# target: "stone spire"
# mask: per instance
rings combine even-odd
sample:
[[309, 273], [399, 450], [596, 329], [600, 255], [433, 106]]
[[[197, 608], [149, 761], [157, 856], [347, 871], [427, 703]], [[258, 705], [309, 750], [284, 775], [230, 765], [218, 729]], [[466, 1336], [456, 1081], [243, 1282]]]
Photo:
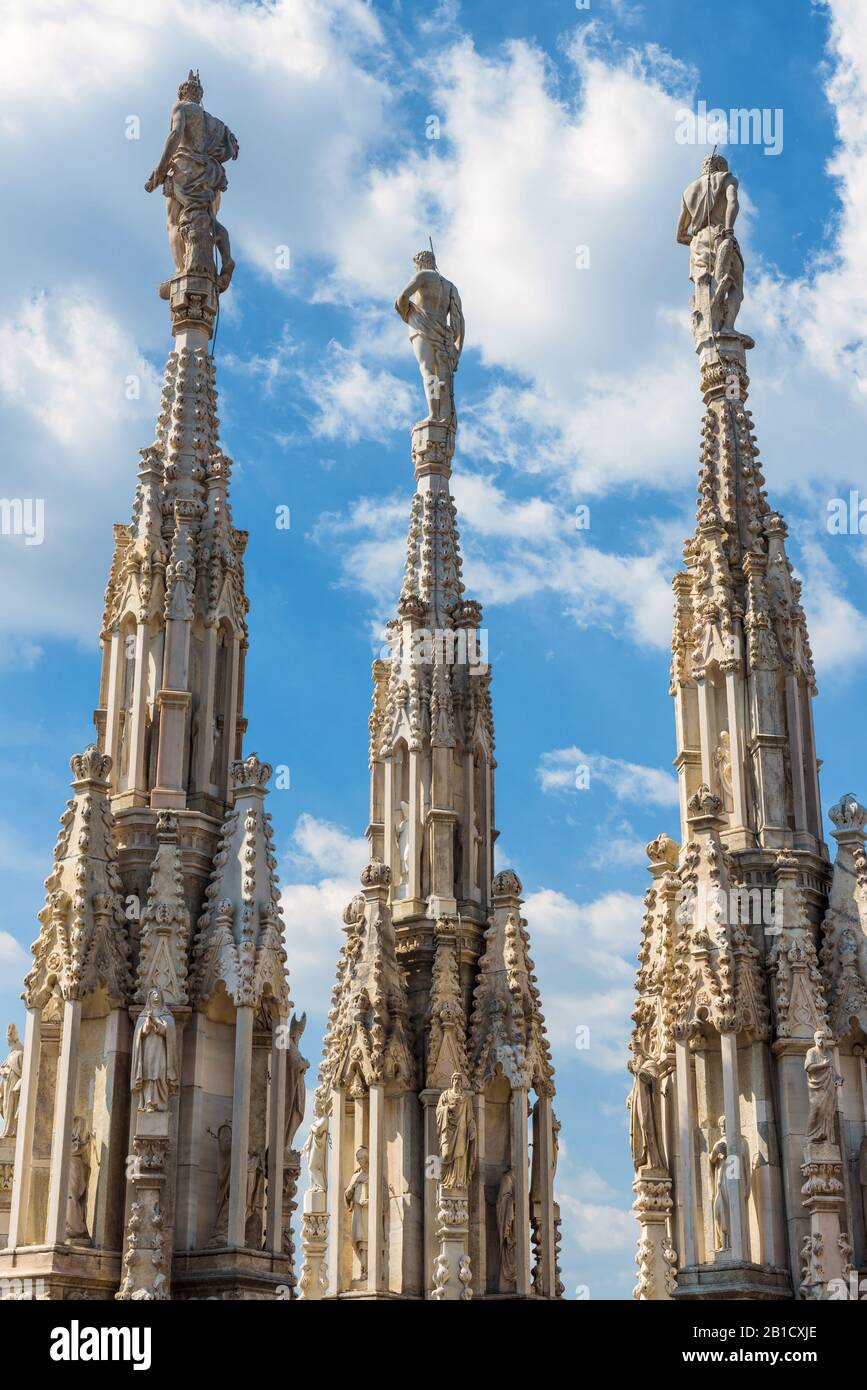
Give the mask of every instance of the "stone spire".
[[[829, 907], [830, 868], [823, 833], [812, 712], [815, 676], [798, 583], [786, 554], [786, 524], [768, 502], [747, 396], [746, 354], [755, 344], [734, 327], [743, 296], [744, 263], [737, 239], [738, 183], [722, 156], [711, 155], [684, 194], [676, 239], [690, 248], [692, 323], [704, 403], [696, 532], [684, 545], [685, 570], [676, 576], [671, 690], [675, 703], [681, 846], [664, 834], [647, 846], [653, 882], [647, 896], [633, 1019], [630, 1110], [639, 1239], [637, 1298], [828, 1297], [846, 1275], [863, 1229], [844, 1170], [867, 1173], [867, 1154], [860, 1155], [867, 1090], [860, 1024], [867, 981], [867, 928], [859, 895], [858, 854], [863, 860], [863, 822], [855, 798], [845, 798], [831, 815], [843, 830]], [[837, 1045], [832, 1063], [827, 1028], [832, 1015]]]
[[270, 819], [263, 807], [271, 767], [242, 752], [247, 603], [243, 563], [247, 534], [234, 528], [228, 496], [231, 462], [220, 448], [214, 361], [210, 349], [220, 295], [233, 271], [227, 234], [215, 216], [226, 184], [223, 164], [238, 155], [234, 136], [202, 107], [202, 84], [193, 72], [180, 87], [165, 148], [146, 188], [164, 187], [175, 272], [159, 291], [168, 304], [175, 344], [167, 363], [154, 440], [142, 452], [130, 524], [116, 528], [101, 634], [102, 666], [96, 744], [73, 760], [73, 796], [63, 817], [24, 999], [28, 1007], [7, 1253], [0, 1253], [0, 1271], [26, 1275], [31, 1245], [50, 1249], [32, 1260], [51, 1297], [264, 1297], [294, 1286], [290, 1219], [300, 1158], [290, 1145], [304, 1110], [303, 1069], [291, 1008]]
[[[388, 626], [391, 659], [374, 662], [370, 744], [371, 793], [369, 826], [371, 862], [362, 874], [362, 889], [343, 914], [347, 938], [340, 957], [316, 1100], [317, 1122], [331, 1126], [332, 1160], [327, 1185], [321, 1180], [320, 1144], [310, 1147], [311, 1185], [305, 1199], [303, 1297], [321, 1297], [327, 1232], [327, 1297], [420, 1298], [559, 1297], [553, 1181], [555, 1154], [552, 1072], [515, 874], [493, 874], [495, 757], [490, 684], [481, 606], [464, 593], [456, 511], [449, 487], [457, 424], [453, 383], [465, 337], [460, 297], [427, 250], [415, 256], [416, 272], [396, 302], [418, 361], [429, 414], [411, 430], [416, 490], [411, 503], [404, 579], [395, 616]], [[528, 1092], [538, 1095], [533, 1122], [535, 1187], [530, 1192]]]

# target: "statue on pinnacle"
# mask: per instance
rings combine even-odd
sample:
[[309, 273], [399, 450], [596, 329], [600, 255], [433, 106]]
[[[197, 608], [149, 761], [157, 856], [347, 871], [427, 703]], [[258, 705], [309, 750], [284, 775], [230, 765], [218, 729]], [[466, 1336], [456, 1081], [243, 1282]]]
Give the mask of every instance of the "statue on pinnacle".
[[703, 159], [701, 174], [684, 190], [676, 241], [690, 248], [690, 278], [694, 284], [693, 330], [698, 351], [719, 337], [740, 338], [733, 328], [743, 299], [744, 261], [733, 230], [739, 210], [737, 178], [731, 173], [725, 157], [714, 153]]
[[460, 297], [455, 286], [439, 273], [433, 250], [422, 250], [413, 257], [416, 271], [395, 302], [395, 310], [409, 327], [410, 340], [418, 362], [428, 406], [428, 418], [424, 423], [456, 428], [453, 381], [458, 365], [465, 337], [465, 327]]
[[[190, 70], [188, 78], [179, 85], [177, 100], [171, 114], [170, 129], [160, 160], [145, 184], [147, 193], [161, 186], [167, 201], [167, 223], [169, 242], [177, 273], [187, 272], [215, 278], [218, 291], [222, 293], [229, 285], [234, 267], [228, 234], [217, 218], [222, 193], [228, 186], [223, 164], [237, 158], [239, 147], [237, 139], [223, 122], [206, 111], [202, 104], [203, 90], [198, 73]], [[160, 285], [160, 298], [169, 299], [171, 280]], [[220, 271], [215, 273], [214, 248], [220, 255]]]

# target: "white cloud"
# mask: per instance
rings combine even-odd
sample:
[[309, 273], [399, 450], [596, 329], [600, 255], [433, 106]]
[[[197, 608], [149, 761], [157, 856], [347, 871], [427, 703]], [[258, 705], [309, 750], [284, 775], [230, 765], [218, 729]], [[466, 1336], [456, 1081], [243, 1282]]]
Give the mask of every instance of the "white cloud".
[[834, 566], [818, 544], [807, 544], [801, 548], [807, 564], [807, 576], [803, 581], [803, 599], [814, 660], [820, 681], [823, 673], [845, 674], [861, 666], [867, 656], [867, 619], [845, 595], [841, 570]]
[[8, 932], [0, 929], [0, 967], [19, 972], [29, 961], [29, 956], [20, 943]]
[[543, 791], [576, 792], [576, 769], [583, 766], [589, 769], [590, 787], [597, 781], [610, 788], [615, 797], [621, 800], [663, 806], [672, 806], [678, 804], [678, 786], [676, 777], [668, 772], [600, 754], [586, 753], [576, 746], [543, 753], [537, 773]]
[[303, 866], [313, 870], [328, 870], [331, 877], [355, 875], [355, 879], [370, 857], [368, 841], [362, 837], [351, 837], [340, 827], [306, 813], [301, 813], [293, 833], [293, 841], [288, 860], [295, 866]]
[[302, 385], [318, 411], [312, 423], [312, 433], [318, 438], [354, 443], [361, 438], [384, 440], [397, 428], [408, 427], [412, 420], [412, 393], [408, 384], [385, 369], [370, 371], [355, 353], [332, 341], [325, 361], [318, 363], [315, 371], [301, 372]]
[[111, 524], [128, 515], [136, 480], [137, 449], [151, 439], [159, 396], [156, 374], [124, 329], [99, 303], [70, 292], [27, 299], [0, 321], [0, 407], [4, 423], [4, 496], [41, 501], [44, 511], [44, 540], [28, 546], [22, 536], [0, 539], [0, 630], [12, 641], [16, 663], [33, 666], [41, 653], [38, 636], [50, 634], [93, 641], [110, 562]]
[[[595, 1069], [618, 1071], [626, 1067], [629, 1015], [634, 1003], [634, 958], [640, 942], [643, 901], [639, 896], [616, 890], [583, 904], [556, 890], [544, 888], [527, 896], [525, 908], [537, 972], [543, 984], [543, 1006], [552, 1044], [563, 1055]], [[576, 1029], [589, 1029], [589, 1046], [576, 1048]]]
[[369, 858], [369, 846], [364, 838], [351, 836], [340, 827], [303, 812], [297, 821], [290, 846], [284, 861], [284, 872], [291, 878], [316, 880], [287, 882], [282, 888], [281, 899], [284, 915], [292, 994], [302, 1008], [315, 1008], [324, 1015], [335, 976], [338, 955], [343, 941], [342, 914], [346, 905], [359, 888], [359, 872]]

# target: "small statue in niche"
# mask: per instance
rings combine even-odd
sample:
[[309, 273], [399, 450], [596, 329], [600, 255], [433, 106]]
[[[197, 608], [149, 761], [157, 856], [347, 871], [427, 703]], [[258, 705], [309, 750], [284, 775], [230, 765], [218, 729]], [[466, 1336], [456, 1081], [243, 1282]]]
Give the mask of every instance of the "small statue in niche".
[[132, 1091], [139, 1093], [138, 1110], [150, 1113], [168, 1110], [169, 1095], [178, 1088], [176, 1028], [172, 1011], [165, 1005], [162, 990], [155, 988], [149, 991], [146, 1005], [136, 1022], [132, 1052]]
[[309, 1133], [302, 1150], [302, 1156], [307, 1160], [309, 1185], [312, 1191], [327, 1192], [327, 1172], [328, 1120], [327, 1116], [321, 1115], [314, 1118]]
[[831, 1034], [825, 1029], [818, 1029], [814, 1035], [814, 1045], [806, 1054], [804, 1064], [807, 1079], [809, 1110], [806, 1142], [835, 1144], [835, 1122], [837, 1106], [836, 1091], [843, 1083], [843, 1079], [836, 1070], [831, 1047], [832, 1041]]
[[306, 1105], [306, 1093], [305, 1074], [310, 1064], [300, 1052], [299, 1043], [306, 1026], [306, 1013], [299, 1018], [293, 1014], [289, 1027], [289, 1045], [287, 1051], [286, 1076], [285, 1147], [286, 1151], [291, 1150], [297, 1132], [303, 1121]]
[[409, 878], [410, 850], [410, 807], [406, 801], [401, 800], [395, 814], [395, 822], [398, 846], [399, 875], [401, 884], [408, 884]]
[[630, 1113], [630, 1139], [635, 1169], [648, 1168], [664, 1170], [665, 1166], [658, 1137], [657, 1115], [658, 1111], [657, 1098], [659, 1090], [658, 1066], [651, 1058], [637, 1057], [630, 1060], [629, 1067], [633, 1074], [633, 1087], [627, 1102]]
[[716, 770], [720, 796], [726, 813], [731, 815], [734, 809], [733, 790], [732, 756], [731, 741], [729, 731], [724, 729], [719, 736], [719, 743], [713, 755], [714, 765]]
[[248, 1153], [245, 1200], [245, 1245], [251, 1249], [258, 1249], [262, 1247], [263, 1231], [263, 1217], [267, 1172], [266, 1154], [264, 1150], [253, 1150]]
[[352, 1213], [350, 1235], [352, 1246], [359, 1263], [361, 1280], [367, 1278], [368, 1221], [369, 1189], [369, 1166], [368, 1151], [365, 1146], [360, 1146], [356, 1153], [356, 1165], [344, 1194], [345, 1203]]
[[90, 1173], [90, 1150], [91, 1136], [82, 1117], [78, 1116], [73, 1121], [70, 1149], [66, 1228], [66, 1243], [91, 1245], [91, 1239], [87, 1226], [86, 1207]]
[[225, 1123], [218, 1127], [216, 1134], [210, 1128], [207, 1132], [217, 1139], [217, 1183], [215, 1227], [209, 1243], [212, 1247], [226, 1245], [228, 1238], [228, 1214], [231, 1168], [232, 1128], [231, 1124]]
[[443, 1189], [466, 1188], [475, 1170], [476, 1152], [476, 1128], [471, 1099], [465, 1091], [464, 1078], [460, 1072], [454, 1072], [449, 1087], [441, 1093], [436, 1105], [436, 1121], [440, 1147], [441, 1169], [441, 1181]]
[[510, 1169], [502, 1174], [499, 1186], [496, 1203], [497, 1226], [500, 1251], [500, 1292], [507, 1292], [516, 1286], [516, 1245], [515, 1232], [516, 1210], [514, 1172]]
[[5, 1059], [0, 1065], [0, 1138], [11, 1138], [16, 1136], [23, 1064], [23, 1047], [15, 1024], [10, 1024], [7, 1029], [6, 1040], [9, 1050]]
[[729, 1155], [728, 1144], [725, 1134], [725, 1116], [720, 1116], [718, 1122], [720, 1136], [712, 1148], [709, 1158], [709, 1162], [713, 1183], [713, 1199], [714, 1249], [719, 1252], [728, 1251], [731, 1247], [731, 1219], [730, 1198], [727, 1165]]

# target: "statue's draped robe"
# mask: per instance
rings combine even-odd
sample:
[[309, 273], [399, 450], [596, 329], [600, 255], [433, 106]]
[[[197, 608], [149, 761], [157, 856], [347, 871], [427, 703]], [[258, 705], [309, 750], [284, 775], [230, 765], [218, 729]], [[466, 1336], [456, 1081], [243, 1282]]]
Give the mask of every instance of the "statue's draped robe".
[[168, 1009], [153, 1012], [152, 1020], [156, 1027], [144, 1032], [146, 1014], [141, 1016], [134, 1035], [132, 1060], [133, 1090], [141, 1092], [143, 1106], [152, 1105], [162, 1109], [167, 1109], [170, 1090], [178, 1082], [176, 1035], [174, 1018]]
[[467, 1186], [469, 1176], [474, 1166], [475, 1144], [475, 1128], [470, 1100], [462, 1094], [456, 1098], [448, 1089], [442, 1093], [437, 1103], [436, 1115], [443, 1172], [443, 1187], [448, 1188], [463, 1188]]

